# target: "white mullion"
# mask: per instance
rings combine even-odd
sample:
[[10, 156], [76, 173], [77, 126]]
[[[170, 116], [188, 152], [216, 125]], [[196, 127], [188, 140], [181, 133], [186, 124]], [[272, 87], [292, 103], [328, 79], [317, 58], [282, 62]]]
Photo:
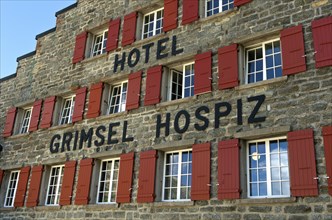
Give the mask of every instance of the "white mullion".
[[182, 77], [182, 83], [183, 81], [182, 85], [183, 83], [182, 90], [182, 98], [186, 97], [185, 96], [185, 74], [186, 76], [185, 71], [185, 66], [186, 66], [184, 63], [182, 70], [183, 68], [182, 72], [183, 70]]
[[270, 154], [270, 142], [271, 141], [267, 140], [265, 142], [266, 159], [267, 160], [266, 162], [267, 178], [267, 196], [272, 196], [272, 186], [271, 175], [271, 171]]
[[49, 204], [48, 203], [48, 199], [50, 192], [50, 185], [52, 177], [52, 174], [53, 166], [50, 171], [50, 177], [49, 178], [47, 191], [45, 205], [51, 205]]
[[71, 123], [72, 122], [72, 118], [74, 109], [75, 101], [74, 102], [75, 96], [72, 96], [71, 99], [71, 104], [70, 108], [69, 117], [68, 123]]
[[177, 185], [179, 186], [177, 186], [178, 190], [177, 192], [177, 196], [176, 200], [180, 200], [181, 190], [181, 170], [182, 162], [181, 164], [182, 158], [182, 151], [181, 151], [177, 154], [179, 155], [178, 162], [178, 181]]
[[96, 203], [100, 203], [99, 200], [100, 188], [101, 178], [102, 174], [101, 176], [103, 170], [102, 169], [102, 168], [104, 161], [102, 161], [100, 167], [101, 165], [99, 175], [98, 187], [97, 194]]
[[121, 82], [120, 87], [120, 93], [119, 108], [119, 112], [122, 112], [122, 103], [123, 91], [124, 85], [123, 87], [124, 83], [125, 82]]
[[[263, 80], [266, 80], [267, 79], [267, 75], [266, 62], [266, 53], [265, 48], [266, 42], [262, 44], [262, 51], [263, 55], [262, 53], [263, 65]], [[272, 46], [272, 55], [273, 53], [273, 44]]]
[[111, 201], [112, 190], [113, 180], [114, 165], [115, 160], [111, 160], [112, 162], [110, 177], [109, 191], [108, 202], [109, 204]]
[[157, 26], [156, 28], [157, 20], [157, 15], [158, 11], [155, 11], [154, 14], [154, 18], [153, 22], [154, 20], [153, 27], [153, 36], [157, 35], [156, 34], [156, 30]]
[[60, 165], [58, 168], [59, 170], [56, 188], [55, 195], [54, 205], [58, 204], [58, 197], [59, 193], [60, 181], [62, 172], [62, 168]]
[[28, 132], [31, 120], [32, 116], [32, 112], [33, 108], [28, 109], [30, 110], [30, 114], [28, 120], [27, 128], [27, 132]]
[[162, 187], [163, 185], [162, 190], [162, 201], [165, 201], [165, 188], [166, 180], [165, 182], [166, 178], [166, 167], [167, 153], [164, 155], [164, 162], [163, 177], [163, 182]]

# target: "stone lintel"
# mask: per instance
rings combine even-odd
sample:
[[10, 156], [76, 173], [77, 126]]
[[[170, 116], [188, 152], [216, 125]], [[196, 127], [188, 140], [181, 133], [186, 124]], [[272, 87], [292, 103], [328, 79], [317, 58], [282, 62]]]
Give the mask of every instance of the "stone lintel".
[[279, 127], [273, 127], [258, 129], [251, 130], [249, 131], [239, 132], [234, 134], [234, 137], [237, 138], [246, 140], [250, 140], [260, 138], [264, 138], [269, 137], [277, 135], [286, 135], [291, 129], [291, 127], [289, 126], [281, 126]]

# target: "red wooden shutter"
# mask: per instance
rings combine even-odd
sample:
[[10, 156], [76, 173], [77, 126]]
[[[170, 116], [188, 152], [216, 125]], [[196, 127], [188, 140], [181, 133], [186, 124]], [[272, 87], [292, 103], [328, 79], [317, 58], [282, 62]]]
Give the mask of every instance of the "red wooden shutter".
[[103, 83], [101, 82], [91, 86], [90, 91], [89, 99], [88, 110], [86, 117], [89, 118], [94, 118], [99, 116], [100, 114], [101, 104], [103, 87]]
[[123, 29], [122, 36], [122, 44], [123, 48], [124, 46], [132, 44], [135, 40], [136, 32], [137, 14], [137, 12], [132, 12], [124, 17]]
[[134, 152], [133, 152], [121, 155], [120, 160], [120, 168], [119, 173], [118, 186], [116, 200], [117, 203], [130, 203], [132, 184], [133, 169], [134, 157]]
[[234, 0], [234, 6], [238, 7], [251, 2], [253, 0]]
[[40, 117], [42, 102], [42, 100], [39, 100], [35, 101], [33, 106], [32, 111], [30, 123], [29, 128], [29, 132], [34, 131], [36, 131], [38, 128], [39, 121]]
[[315, 52], [316, 68], [318, 68], [332, 65], [332, 33], [332, 16], [328, 17], [316, 20], [315, 19], [312, 23], [312, 28], [314, 44]]
[[159, 66], [152, 67], [147, 70], [146, 87], [146, 92], [144, 102], [144, 106], [156, 104], [160, 102], [161, 96], [160, 98], [161, 92], [161, 85], [162, 71], [162, 67], [161, 65]]
[[304, 43], [303, 36], [302, 25], [298, 25], [298, 26], [285, 29], [281, 31], [281, 37], [282, 55], [283, 75], [288, 75], [295, 74], [301, 72], [306, 71], [306, 63], [304, 55], [305, 55]]
[[39, 196], [41, 181], [42, 177], [43, 167], [42, 165], [38, 166], [34, 166], [32, 169], [30, 181], [29, 190], [28, 196], [26, 204], [27, 207], [33, 207], [38, 205], [39, 200]]
[[212, 53], [213, 52], [209, 51], [204, 53], [196, 55], [195, 58], [194, 72], [195, 76], [194, 85], [194, 91], [195, 95], [198, 94], [209, 92], [211, 92], [212, 62], [211, 57], [212, 59]]
[[73, 123], [79, 121], [83, 119], [84, 109], [85, 105], [86, 95], [87, 88], [85, 87], [82, 88], [78, 89], [77, 88], [76, 93], [74, 107], [73, 115], [72, 117], [72, 121]]
[[4, 170], [0, 169], [0, 187], [1, 189], [1, 185], [4, 174]]
[[78, 34], [76, 37], [76, 41], [75, 46], [74, 53], [72, 61], [72, 63], [76, 63], [81, 61], [85, 58], [85, 54], [86, 42], [88, 34], [87, 32], [85, 32]]
[[241, 190], [240, 185], [240, 170], [239, 163], [240, 165], [239, 150], [240, 147], [238, 138], [230, 140], [220, 141], [218, 145], [218, 184], [219, 182], [218, 191], [218, 199], [222, 200], [223, 199], [239, 199]]
[[30, 173], [30, 166], [25, 167], [21, 168], [19, 176], [19, 179], [17, 187], [15, 199], [14, 203], [14, 207], [23, 207], [25, 199], [27, 187], [28, 182]]
[[199, 0], [183, 0], [183, 10], [182, 21], [182, 25], [188, 24], [194, 21], [198, 20], [199, 16]]
[[329, 177], [328, 182], [328, 191], [331, 196], [332, 194], [332, 126], [324, 126], [322, 130], [324, 141], [325, 157], [326, 165], [326, 169], [327, 177]]
[[8, 137], [12, 135], [14, 127], [16, 114], [17, 110], [17, 108], [15, 107], [13, 107], [9, 109], [7, 113], [7, 116], [5, 124], [3, 133], [3, 137]]
[[191, 200], [209, 200], [210, 198], [210, 143], [205, 143], [203, 144], [199, 144], [193, 145], [192, 152], [192, 177], [191, 196]]
[[62, 183], [60, 198], [60, 200], [59, 204], [62, 206], [71, 204], [72, 193], [74, 181], [76, 165], [76, 161], [69, 161], [65, 163], [63, 178]]
[[80, 162], [80, 167], [78, 179], [77, 188], [76, 192], [75, 205], [84, 205], [88, 204], [90, 198], [89, 197], [90, 188], [92, 171], [93, 161], [93, 159], [89, 158], [85, 159], [82, 159]]
[[239, 85], [238, 72], [238, 55], [237, 50], [238, 46], [237, 44], [233, 44], [222, 48], [219, 48], [218, 53], [218, 65], [219, 77], [219, 81], [218, 85], [219, 89], [227, 89], [232, 88]]
[[312, 129], [307, 129], [305, 130], [294, 131], [288, 133], [288, 142], [289, 160], [291, 192], [291, 196], [317, 196], [318, 194], [317, 180], [313, 179], [317, 176], [316, 171], [316, 165], [314, 148], [313, 131]]
[[141, 83], [141, 79], [142, 71], [139, 71], [135, 73], [129, 75], [128, 84], [128, 88], [126, 104], [126, 110], [129, 110], [138, 108], [139, 106]]
[[149, 202], [153, 202], [155, 197], [155, 179], [156, 167], [157, 151], [155, 150], [151, 150], [149, 151], [142, 152], [141, 151], [140, 156], [139, 179], [138, 187], [137, 202], [140, 203]]
[[177, 28], [178, 9], [178, 0], [164, 0], [164, 12], [163, 29], [166, 33], [167, 32], [176, 28]]
[[42, 113], [42, 117], [41, 121], [40, 128], [49, 128], [52, 124], [53, 114], [56, 98], [57, 97], [53, 96], [45, 99], [44, 104], [44, 108]]
[[120, 27], [121, 20], [122, 19], [118, 18], [114, 20], [111, 20], [109, 23], [108, 36], [106, 46], [106, 51], [108, 52], [116, 49], [118, 46], [119, 31]]

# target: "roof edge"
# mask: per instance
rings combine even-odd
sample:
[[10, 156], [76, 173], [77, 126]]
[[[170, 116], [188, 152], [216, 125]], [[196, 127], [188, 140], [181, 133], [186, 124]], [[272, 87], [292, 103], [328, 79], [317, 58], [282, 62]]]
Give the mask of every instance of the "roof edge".
[[17, 63], [18, 62], [23, 59], [34, 55], [36, 54], [36, 50], [33, 51], [28, 53], [21, 56], [16, 59]]
[[37, 40], [42, 37], [48, 34], [56, 31], [56, 27], [54, 27], [52, 28], [37, 35], [36, 35], [35, 39]]
[[10, 75], [9, 75], [3, 78], [0, 78], [0, 83], [1, 83], [8, 80], [16, 77], [17, 73], [15, 73]]
[[67, 11], [76, 7], [77, 7], [77, 2], [73, 4], [68, 6], [69, 7], [67, 7], [56, 12], [55, 15], [56, 17], [61, 14]]

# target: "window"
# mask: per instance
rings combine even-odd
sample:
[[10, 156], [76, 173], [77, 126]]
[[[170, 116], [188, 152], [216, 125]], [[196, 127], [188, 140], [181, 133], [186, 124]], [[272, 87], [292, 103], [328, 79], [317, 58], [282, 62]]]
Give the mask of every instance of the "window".
[[189, 63], [177, 68], [171, 69], [170, 71], [170, 75], [168, 96], [168, 100], [174, 100], [192, 96], [194, 95], [194, 63]]
[[49, 181], [47, 191], [47, 193], [45, 205], [58, 205], [59, 203], [60, 194], [61, 190], [63, 176], [64, 166], [62, 165], [58, 166], [52, 166], [51, 168]]
[[31, 116], [32, 108], [26, 108], [28, 109], [24, 109], [22, 122], [21, 123], [19, 134], [20, 132], [20, 134], [27, 133], [29, 128]]
[[115, 203], [116, 199], [117, 185], [118, 183], [119, 165], [120, 162], [119, 159], [112, 159], [110, 160], [103, 160], [101, 163], [100, 173], [99, 177], [98, 188], [97, 199], [97, 203]]
[[93, 43], [91, 53], [91, 57], [101, 54], [106, 52], [106, 45], [108, 34], [108, 30], [104, 30], [104, 31], [100, 33], [93, 36]]
[[5, 202], [4, 207], [13, 207], [16, 193], [19, 177], [19, 172], [21, 171], [12, 171], [10, 174], [8, 186], [6, 193]]
[[122, 82], [113, 86], [110, 90], [108, 102], [108, 114], [111, 114], [120, 112], [125, 111], [126, 105], [127, 89], [128, 83], [129, 82], [125, 81], [123, 82]]
[[253, 83], [282, 76], [281, 52], [280, 40], [274, 40], [263, 43], [254, 47], [248, 48], [246, 50], [246, 83]]
[[247, 169], [248, 175], [248, 197], [253, 198], [278, 197], [289, 197], [290, 195], [289, 169], [288, 164], [288, 144], [286, 138], [275, 138], [273, 139], [265, 139], [253, 141], [248, 142]]
[[180, 151], [169, 152], [165, 153], [165, 154], [163, 185], [162, 200], [165, 201], [173, 201], [186, 200], [190, 200], [191, 190], [191, 185], [192, 163], [192, 150], [184, 150]]
[[75, 96], [71, 96], [69, 97], [65, 97], [63, 101], [63, 105], [62, 107], [61, 114], [59, 122], [60, 125], [67, 124], [71, 123], [72, 121], [72, 117], [74, 108], [75, 100]]
[[159, 34], [163, 31], [163, 24], [164, 8], [160, 9], [144, 15], [143, 22], [143, 30], [142, 39], [143, 39]]
[[234, 3], [233, 5], [234, 0], [206, 0], [206, 17], [208, 17], [221, 12], [226, 11], [234, 7]]

